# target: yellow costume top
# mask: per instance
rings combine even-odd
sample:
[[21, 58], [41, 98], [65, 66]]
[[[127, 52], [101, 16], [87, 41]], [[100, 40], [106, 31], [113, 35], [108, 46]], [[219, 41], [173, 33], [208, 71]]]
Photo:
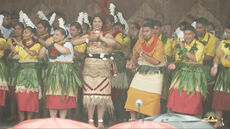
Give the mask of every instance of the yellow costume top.
[[[196, 42], [196, 47], [197, 49], [194, 54], [196, 58], [196, 62], [194, 63], [198, 64], [202, 64], [203, 63], [204, 55], [204, 45], [200, 42], [199, 41], [194, 39], [192, 42], [192, 43], [189, 44], [185, 43], [184, 46], [188, 51], [192, 49], [191, 48], [195, 45]], [[176, 51], [175, 60], [177, 61], [181, 61], [179, 54], [179, 51]], [[192, 60], [188, 61], [191, 62], [191, 61]]]
[[[153, 50], [149, 52], [147, 52], [143, 49], [142, 44], [142, 40], [138, 40], [133, 49], [133, 56], [135, 57], [139, 57], [139, 55], [137, 51], [137, 49], [140, 49], [146, 53], [144, 54], [146, 54], [151, 57], [153, 57], [157, 60], [161, 62], [162, 62], [164, 53], [164, 47], [162, 41], [159, 39], [158, 39], [156, 44]], [[158, 37], [152, 36], [150, 40], [146, 42], [145, 41], [146, 46], [148, 46], [152, 45], [153, 42], [155, 38], [159, 38]]]
[[[85, 53], [86, 47], [86, 43], [82, 44], [74, 46], [74, 51], [81, 53]], [[76, 37], [73, 38], [76, 39], [80, 38], [80, 36], [76, 36]]]
[[120, 32], [121, 33], [116, 34], [114, 38], [116, 41], [120, 43], [122, 47], [121, 50], [124, 54], [126, 56], [124, 57], [129, 57], [129, 53], [131, 40], [128, 36], [125, 35]]
[[217, 53], [216, 51], [216, 55], [220, 57], [221, 64], [226, 67], [230, 67], [230, 60], [225, 59], [222, 55], [221, 57], [220, 51], [221, 51], [226, 55], [230, 55], [230, 40], [222, 40], [219, 45], [218, 48]]
[[[20, 62], [21, 61], [37, 61], [38, 57], [38, 54], [36, 55], [35, 56], [31, 56], [23, 47], [17, 45], [15, 48], [15, 51], [18, 52]], [[28, 48], [33, 51], [34, 51], [38, 52], [36, 53], [40, 53], [39, 52], [41, 48], [40, 44], [39, 43], [35, 43], [31, 48]]]
[[215, 50], [217, 41], [216, 37], [212, 34], [208, 32], [206, 32], [206, 33], [203, 39], [202, 40], [199, 36], [199, 39], [201, 42], [205, 47], [204, 52], [205, 50], [205, 55], [210, 56], [214, 56], [215, 54]]
[[4, 56], [4, 52], [7, 46], [6, 44], [6, 40], [4, 38], [0, 38], [0, 45], [4, 46], [3, 47], [0, 51], [0, 57], [3, 57]]
[[[8, 38], [7, 43], [8, 48], [14, 48], [15, 50], [15, 46], [13, 45], [12, 38]], [[19, 55], [17, 54], [16, 54], [11, 58], [14, 59], [19, 59]], [[19, 41], [20, 44], [22, 44], [22, 41]]]
[[164, 49], [165, 55], [169, 56], [167, 57], [172, 57], [172, 44], [170, 39], [165, 35], [162, 35], [162, 33], [159, 37], [164, 45]]

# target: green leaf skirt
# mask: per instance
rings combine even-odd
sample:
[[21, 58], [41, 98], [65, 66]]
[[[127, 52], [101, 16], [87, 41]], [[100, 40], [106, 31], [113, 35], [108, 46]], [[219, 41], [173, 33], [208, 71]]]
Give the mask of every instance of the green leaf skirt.
[[226, 93], [230, 93], [230, 67], [225, 67], [221, 65], [220, 65], [218, 69], [218, 71], [216, 83], [214, 89], [214, 91], [221, 91]]
[[191, 91], [194, 95], [195, 94], [197, 90], [205, 97], [207, 93], [207, 82], [206, 75], [204, 71], [204, 67], [203, 66], [199, 66], [189, 65], [181, 63], [177, 63], [176, 65], [176, 69], [173, 73], [172, 78], [172, 82], [179, 83], [178, 88], [179, 91], [185, 90], [188, 95]]
[[41, 76], [38, 71], [39, 69], [39, 64], [34, 62], [30, 62], [28, 63], [19, 63], [18, 69], [15, 81], [15, 85], [18, 86], [25, 86], [25, 88], [39, 88], [41, 80]]
[[0, 59], [0, 78], [3, 80], [7, 80], [8, 74], [7, 72], [7, 68], [4, 62]]
[[8, 74], [8, 81], [7, 81], [9, 85], [13, 86], [15, 81], [16, 77], [17, 74], [16, 74], [19, 67], [19, 63], [17, 59], [9, 59], [7, 60]]
[[75, 68], [73, 63], [49, 63], [47, 69], [46, 68], [45, 73], [44, 80], [46, 85], [45, 90], [45, 94], [47, 90], [51, 90], [53, 93], [59, 89], [60, 87], [61, 92], [61, 96], [64, 97], [64, 95], [67, 95], [67, 97], [71, 87], [73, 91], [77, 91], [77, 88], [82, 86], [82, 84], [78, 76]]

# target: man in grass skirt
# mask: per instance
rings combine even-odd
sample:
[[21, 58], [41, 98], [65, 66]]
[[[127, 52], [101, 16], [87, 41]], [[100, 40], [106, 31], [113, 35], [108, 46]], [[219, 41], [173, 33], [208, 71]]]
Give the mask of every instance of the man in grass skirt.
[[214, 77], [217, 73], [217, 78], [214, 89], [213, 88], [214, 91], [212, 107], [216, 112], [216, 114], [218, 121], [215, 125], [216, 129], [218, 127], [222, 127], [222, 121], [223, 111], [229, 111], [230, 109], [230, 101], [229, 103], [230, 97], [230, 25], [229, 23], [226, 27], [225, 31], [227, 35], [227, 39], [221, 41], [219, 45], [216, 53], [216, 57], [215, 57], [213, 62], [213, 66], [211, 70], [211, 73]]
[[169, 64], [169, 69], [175, 69], [173, 75], [169, 93], [169, 96], [167, 106], [173, 112], [175, 112], [187, 114], [192, 114], [201, 117], [203, 109], [202, 107], [202, 103], [203, 97], [205, 97], [207, 93], [207, 82], [205, 74], [202, 65], [204, 57], [204, 48], [203, 44], [198, 41], [197, 38], [195, 29], [191, 26], [190, 25], [185, 27], [184, 31], [184, 35], [185, 43], [179, 41], [175, 46], [176, 55], [175, 56], [176, 64], [178, 65], [173, 64]]

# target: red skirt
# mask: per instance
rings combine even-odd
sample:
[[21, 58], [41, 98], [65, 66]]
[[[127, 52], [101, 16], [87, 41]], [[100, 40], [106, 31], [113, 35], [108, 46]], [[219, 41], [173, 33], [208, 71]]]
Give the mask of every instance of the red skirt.
[[187, 96], [186, 93], [186, 91], [182, 91], [179, 93], [178, 89], [171, 89], [169, 94], [167, 106], [169, 108], [174, 112], [176, 112], [186, 114], [202, 114], [203, 110], [202, 103], [202, 97], [200, 93], [198, 92], [194, 93], [196, 94], [194, 95], [191, 93], [190, 92]]
[[68, 97], [68, 100], [66, 96], [64, 96], [64, 102], [62, 99], [60, 95], [47, 95], [46, 98], [46, 108], [51, 109], [58, 109], [56, 110], [65, 109], [76, 108], [76, 98], [71, 96]]
[[214, 109], [223, 110], [230, 110], [230, 93], [226, 93], [218, 91], [215, 91], [214, 93], [212, 106]]
[[18, 110], [21, 111], [37, 112], [39, 111], [39, 105], [38, 92], [31, 92], [31, 90], [28, 94], [27, 91], [23, 91], [25, 92], [18, 92], [17, 94], [17, 98]]
[[3, 90], [0, 90], [0, 106], [5, 106], [5, 92], [7, 91]]
[[16, 99], [15, 86], [8, 86], [9, 90], [8, 94], [9, 92], [8, 96], [9, 94], [9, 97], [11, 100]]

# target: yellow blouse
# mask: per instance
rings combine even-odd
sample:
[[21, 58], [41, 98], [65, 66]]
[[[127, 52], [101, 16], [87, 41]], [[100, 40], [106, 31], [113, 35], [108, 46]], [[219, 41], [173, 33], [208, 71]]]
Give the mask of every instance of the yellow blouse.
[[[188, 43], [183, 44], [186, 45], [184, 47], [189, 51], [196, 42], [197, 45], [196, 46], [198, 50], [196, 50], [196, 52], [194, 54], [196, 58], [196, 62], [194, 63], [202, 64], [203, 63], [204, 55], [204, 45], [200, 42], [194, 39], [191, 44], [186, 44]], [[178, 54], [180, 52], [176, 51], [175, 60], [177, 61], [181, 61], [181, 60]], [[191, 60], [188, 62], [193, 62]]]
[[[151, 57], [153, 57], [157, 60], [161, 62], [162, 62], [164, 54], [164, 47], [162, 41], [159, 39], [156, 44], [153, 50], [151, 52], [147, 53], [147, 52], [144, 53]], [[141, 44], [143, 43], [141, 41], [143, 40], [138, 40], [133, 49], [133, 56], [138, 57], [139, 57], [139, 55], [137, 51], [137, 49], [140, 49], [144, 51]], [[147, 44], [145, 45], [150, 46], [154, 40], [154, 37], [156, 36], [152, 36], [150, 40], [145, 43]]]
[[214, 56], [215, 54], [215, 50], [217, 41], [216, 37], [212, 34], [208, 32], [207, 31], [203, 39], [200, 39], [200, 36], [199, 38], [201, 42], [206, 42], [207, 44], [205, 45], [205, 49], [204, 52], [205, 50], [205, 55], [210, 56]]
[[[36, 55], [34, 56], [32, 56], [28, 53], [27, 53], [26, 49], [25, 51], [23, 47], [22, 49], [22, 47], [17, 45], [15, 48], [16, 52], [18, 52], [19, 57], [19, 61], [37, 61], [38, 58], [38, 54]], [[39, 52], [41, 48], [41, 45], [39, 43], [35, 43], [31, 48], [28, 48], [33, 51], [34, 51], [38, 52], [36, 53], [40, 53]]]
[[128, 36], [121, 34], [123, 33], [119, 33], [115, 36], [115, 40], [120, 43], [122, 47], [121, 50], [125, 55], [127, 58], [129, 55], [129, 53], [131, 40]]
[[217, 53], [216, 51], [216, 55], [220, 57], [221, 64], [226, 67], [230, 67], [230, 60], [225, 59], [223, 56], [222, 57], [219, 51], [220, 49], [224, 54], [229, 55], [230, 55], [230, 50], [227, 48], [225, 48], [225, 44], [228, 43], [230, 44], [230, 40], [222, 40], [219, 45], [218, 48]]
[[[15, 50], [15, 47], [12, 42], [12, 38], [8, 38], [7, 43], [7, 47], [10, 48], [14, 48]], [[12, 59], [19, 59], [19, 55], [17, 54], [13, 56]], [[22, 41], [19, 41], [20, 44], [22, 44]]]
[[[165, 55], [169, 56], [167, 57], [172, 57], [172, 43], [170, 39], [168, 37], [167, 40], [165, 44], [164, 45], [164, 49]], [[161, 39], [162, 39], [162, 34], [158, 37]], [[163, 42], [163, 41], [162, 40], [162, 42]]]
[[[86, 43], [82, 43], [84, 44], [74, 46], [74, 51], [81, 53], [85, 53], [86, 47]], [[77, 36], [73, 39], [76, 39], [80, 37], [81, 36]]]
[[2, 51], [1, 49], [0, 52], [0, 57], [3, 57], [4, 56], [4, 52], [7, 46], [6, 44], [6, 40], [4, 38], [0, 38], [0, 45], [4, 46], [3, 47]]

